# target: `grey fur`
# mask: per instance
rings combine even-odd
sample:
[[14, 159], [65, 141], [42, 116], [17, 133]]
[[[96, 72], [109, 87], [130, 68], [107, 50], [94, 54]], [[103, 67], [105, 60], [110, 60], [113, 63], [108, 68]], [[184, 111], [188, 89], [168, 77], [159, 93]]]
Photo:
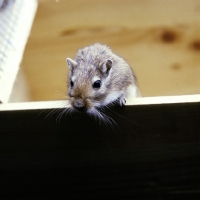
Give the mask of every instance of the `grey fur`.
[[[109, 47], [97, 43], [79, 50], [76, 55], [75, 60], [67, 59], [70, 71], [68, 80], [69, 86], [68, 91], [70, 104], [76, 109], [76, 101], [81, 101], [84, 106], [86, 111], [89, 112], [91, 109], [94, 113], [94, 107], [99, 107], [104, 106], [115, 101], [119, 98], [119, 104], [124, 105], [126, 101], [127, 91], [129, 86], [137, 87], [137, 83], [136, 78], [134, 74], [129, 66], [124, 59], [120, 57], [113, 53]], [[102, 82], [102, 86], [98, 89], [94, 89], [92, 86], [94, 77], [98, 77]], [[70, 86], [70, 82], [73, 78], [73, 87]], [[110, 95], [107, 101], [106, 98]], [[113, 99], [111, 98], [113, 93]], [[136, 93], [135, 97], [138, 95]]]

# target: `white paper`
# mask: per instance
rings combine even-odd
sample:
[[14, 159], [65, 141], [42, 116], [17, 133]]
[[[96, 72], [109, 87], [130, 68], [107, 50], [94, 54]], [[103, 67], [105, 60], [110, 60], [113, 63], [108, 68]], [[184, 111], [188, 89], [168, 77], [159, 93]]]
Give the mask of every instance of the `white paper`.
[[30, 33], [31, 27], [33, 22], [37, 7], [37, 0], [7, 0], [0, 8], [0, 102], [4, 103], [8, 102], [17, 73], [19, 69], [20, 63], [22, 59], [24, 50]]

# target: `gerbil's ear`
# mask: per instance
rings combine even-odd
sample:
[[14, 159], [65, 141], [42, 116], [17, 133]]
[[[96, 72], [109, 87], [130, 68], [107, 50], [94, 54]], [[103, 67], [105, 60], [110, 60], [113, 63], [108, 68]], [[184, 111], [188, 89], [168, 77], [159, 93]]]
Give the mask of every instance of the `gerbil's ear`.
[[113, 64], [112, 60], [108, 59], [109, 60], [104, 60], [106, 61], [102, 64], [101, 69], [101, 70], [103, 73], [108, 75], [111, 68], [112, 68], [112, 64]]
[[77, 62], [76, 62], [73, 60], [69, 58], [67, 58], [66, 61], [70, 70], [71, 70], [77, 66]]

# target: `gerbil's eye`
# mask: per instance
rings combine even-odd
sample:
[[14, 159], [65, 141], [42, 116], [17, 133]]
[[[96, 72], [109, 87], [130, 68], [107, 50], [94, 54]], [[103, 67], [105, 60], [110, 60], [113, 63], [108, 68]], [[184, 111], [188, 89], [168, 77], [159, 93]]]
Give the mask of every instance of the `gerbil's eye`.
[[70, 81], [70, 86], [73, 87], [74, 86], [74, 82], [72, 81]]
[[101, 81], [99, 80], [95, 81], [93, 84], [93, 88], [100, 88], [101, 86]]

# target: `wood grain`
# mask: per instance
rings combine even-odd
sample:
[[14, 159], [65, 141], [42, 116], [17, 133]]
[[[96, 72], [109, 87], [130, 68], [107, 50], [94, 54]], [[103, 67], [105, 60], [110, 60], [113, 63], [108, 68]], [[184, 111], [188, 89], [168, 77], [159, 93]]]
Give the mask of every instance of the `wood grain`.
[[74, 57], [77, 50], [83, 46], [92, 44], [98, 42], [106, 44], [116, 53], [126, 59], [136, 73], [143, 96], [156, 96], [196, 94], [200, 93], [200, 28], [199, 24], [200, 18], [200, 1], [176, 0], [163, 1], [158, 0], [144, 1], [133, 0], [117, 1], [105, 0], [99, 1], [85, 0], [64, 1], [40, 0], [38, 10], [29, 40], [27, 45], [22, 63], [23, 68], [29, 80], [29, 82], [33, 101], [65, 99], [66, 95], [66, 79], [68, 71], [65, 61], [66, 57]]

